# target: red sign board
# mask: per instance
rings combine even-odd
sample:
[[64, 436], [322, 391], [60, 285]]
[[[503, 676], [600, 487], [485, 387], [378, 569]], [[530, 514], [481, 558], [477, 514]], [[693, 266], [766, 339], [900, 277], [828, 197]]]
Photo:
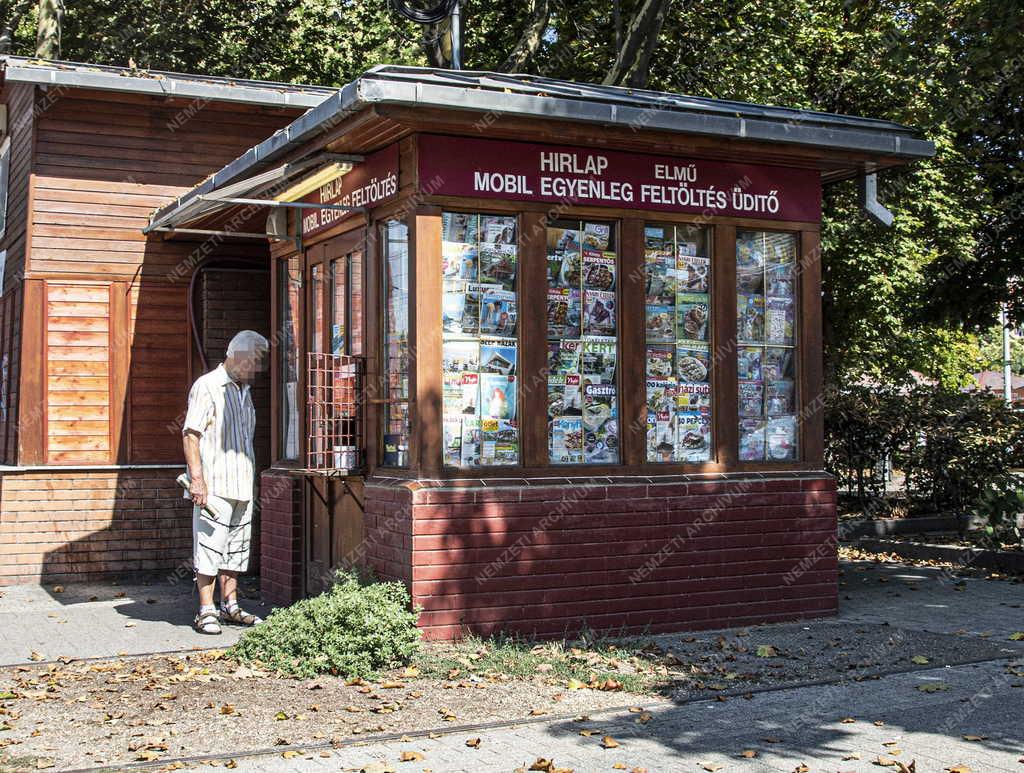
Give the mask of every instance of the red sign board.
[[794, 221], [819, 221], [821, 214], [821, 181], [817, 171], [770, 166], [728, 163], [598, 149], [423, 134], [419, 138], [419, 190], [442, 195], [558, 203]]
[[[398, 189], [399, 153], [397, 144], [393, 144], [367, 156], [346, 174], [328, 182], [302, 199], [304, 203], [327, 204], [370, 208], [395, 197]], [[307, 236], [320, 232], [356, 213], [341, 210], [320, 209], [304, 209], [302, 213], [302, 235]]]

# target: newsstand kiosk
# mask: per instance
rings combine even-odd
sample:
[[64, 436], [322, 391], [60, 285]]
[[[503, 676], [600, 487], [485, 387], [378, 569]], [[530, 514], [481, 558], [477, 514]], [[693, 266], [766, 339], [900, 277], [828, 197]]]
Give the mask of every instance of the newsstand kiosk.
[[271, 242], [273, 285], [273, 467], [262, 474], [262, 580], [266, 596], [281, 602], [321, 590], [335, 567], [358, 563], [409, 585], [427, 637], [507, 631], [556, 636], [583, 627], [654, 632], [831, 615], [837, 612], [836, 487], [823, 468], [820, 223], [822, 185], [857, 179], [867, 210], [885, 212], [874, 198], [875, 173], [934, 153], [911, 128], [884, 121], [517, 76], [388, 66], [373, 69], [153, 217], [156, 226], [265, 229]]

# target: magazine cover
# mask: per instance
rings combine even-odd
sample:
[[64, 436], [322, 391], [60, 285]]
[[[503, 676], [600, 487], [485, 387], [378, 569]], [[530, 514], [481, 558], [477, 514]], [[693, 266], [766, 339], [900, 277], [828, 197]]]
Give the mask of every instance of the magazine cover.
[[676, 461], [694, 463], [710, 461], [711, 455], [711, 423], [709, 414], [702, 412], [686, 412], [678, 412], [676, 419], [676, 436], [677, 440]]
[[762, 379], [762, 357], [763, 349], [760, 347], [739, 347], [737, 351], [737, 379], [742, 380], [758, 381]]
[[795, 385], [792, 380], [785, 379], [766, 382], [766, 405], [768, 417], [774, 417], [794, 413], [795, 397]]
[[488, 465], [506, 465], [518, 463], [519, 451], [518, 427], [515, 421], [494, 419], [481, 419], [481, 451], [482, 463]]
[[584, 226], [582, 244], [583, 249], [597, 250], [600, 251], [608, 250], [610, 242], [611, 224], [587, 223]]
[[708, 340], [708, 294], [694, 293], [681, 293], [677, 295], [675, 310], [676, 312], [677, 338], [682, 339], [702, 341]]
[[616, 257], [614, 252], [602, 252], [591, 250], [583, 250], [583, 286], [585, 290], [611, 291], [615, 289], [616, 271]]
[[465, 316], [466, 297], [465, 282], [444, 282], [445, 287], [442, 297], [442, 332], [453, 334], [465, 334], [464, 324]]
[[777, 264], [792, 263], [795, 257], [795, 239], [791, 234], [778, 233], [772, 234], [766, 234], [766, 249], [765, 262]]
[[462, 416], [465, 406], [463, 394], [463, 373], [442, 372], [442, 393], [443, 415], [448, 416]]
[[516, 296], [514, 292], [502, 289], [493, 285], [484, 285], [487, 289], [482, 292], [480, 303], [480, 321], [479, 330], [480, 334], [515, 336], [517, 316]]
[[763, 420], [758, 418], [741, 418], [739, 422], [739, 461], [762, 461], [765, 457], [765, 424]]
[[669, 256], [659, 254], [649, 255], [645, 258], [645, 289], [646, 303], [652, 305], [674, 305], [678, 286], [678, 281], [675, 260]]
[[480, 247], [479, 256], [479, 271], [480, 281], [498, 285], [507, 290], [514, 290], [515, 284], [517, 255], [515, 247], [506, 245], [488, 245]]
[[709, 380], [710, 364], [709, 346], [691, 343], [679, 345], [675, 348], [676, 356], [676, 376], [680, 381], [700, 382]]
[[738, 272], [736, 276], [736, 283], [737, 293], [741, 295], [760, 294], [764, 294], [764, 274], [761, 270], [754, 272]]
[[674, 462], [676, 441], [676, 418], [674, 412], [664, 411], [666, 412], [649, 412], [647, 420], [647, 462]]
[[790, 461], [796, 459], [797, 443], [797, 437], [796, 433], [797, 427], [795, 416], [782, 416], [768, 420], [765, 435], [765, 456], [768, 461]]
[[548, 289], [547, 317], [548, 331], [547, 335], [549, 339], [570, 338], [579, 338], [581, 327], [581, 294], [578, 289], [562, 288]]
[[763, 243], [761, 236], [758, 232], [737, 232], [736, 241], [737, 273], [750, 272], [761, 272], [764, 265]]
[[[646, 226], [644, 229], [645, 249], [650, 250], [663, 251], [666, 239], [665, 228], [658, 226]], [[671, 235], [668, 240], [671, 242]]]
[[765, 291], [768, 296], [790, 298], [794, 296], [794, 287], [792, 265], [788, 264], [768, 266], [765, 272]]
[[504, 376], [496, 374], [481, 374], [479, 378], [480, 384], [480, 417], [511, 420], [516, 418], [516, 389], [515, 376]]
[[549, 254], [558, 251], [574, 252], [578, 253], [582, 250], [581, 243], [581, 236], [579, 230], [570, 228], [558, 227], [547, 227], [547, 247]]
[[461, 456], [462, 430], [463, 417], [459, 415], [450, 415], [446, 413], [443, 417], [443, 445], [444, 465], [449, 466], [461, 466], [462, 460]]
[[547, 263], [548, 267], [548, 286], [554, 288], [579, 288], [582, 274], [582, 260], [580, 251], [557, 250], [548, 253]]
[[465, 340], [444, 340], [442, 346], [442, 371], [447, 374], [453, 374], [460, 375], [464, 372], [477, 372], [480, 368], [480, 348], [477, 341]]
[[614, 292], [588, 290], [584, 292], [585, 310], [583, 334], [590, 336], [614, 336], [616, 328], [616, 298]]
[[676, 404], [678, 385], [674, 379], [647, 379], [646, 383], [647, 405], [649, 413], [659, 413], [674, 414], [676, 410]]
[[465, 417], [462, 421], [462, 433], [460, 466], [478, 466], [481, 462], [481, 439], [480, 420], [474, 417]]
[[616, 389], [613, 385], [601, 384], [589, 384], [584, 387], [583, 427], [584, 431], [585, 461], [589, 463], [615, 463], [618, 453]]
[[478, 242], [477, 233], [477, 214], [443, 212], [442, 217], [442, 237], [443, 241], [470, 243]]
[[678, 384], [676, 391], [676, 411], [695, 411], [707, 413], [711, 410], [711, 389], [709, 383], [701, 383], [686, 382]]
[[677, 259], [676, 265], [677, 291], [691, 293], [708, 293], [710, 285], [710, 259], [702, 257], [680, 255]]
[[664, 379], [672, 377], [675, 372], [674, 364], [673, 360], [674, 350], [673, 346], [648, 346], [646, 357], [646, 376], [650, 379]]
[[793, 358], [793, 350], [788, 348], [768, 347], [764, 351], [762, 370], [764, 379], [769, 380], [794, 379]]
[[479, 373], [496, 374], [507, 376], [515, 374], [517, 362], [517, 348], [515, 339], [498, 339], [492, 340], [484, 339], [479, 342]]
[[609, 340], [588, 340], [584, 341], [581, 367], [584, 383], [589, 384], [615, 384], [616, 364], [616, 345], [614, 339]]
[[581, 376], [577, 374], [568, 374], [564, 375], [552, 375], [548, 377], [548, 418], [555, 418], [559, 416], [581, 416], [583, 409], [583, 396], [581, 386]]
[[698, 256], [699, 248], [697, 241], [687, 240], [679, 240], [677, 244], [677, 257], [681, 258]]
[[467, 283], [465, 286], [465, 299], [463, 305], [462, 332], [465, 335], [469, 335], [474, 336], [479, 334], [480, 330], [480, 301], [482, 293], [482, 288], [487, 288], [489, 285], [481, 285], [473, 283]]
[[675, 309], [674, 305], [646, 305], [645, 310], [645, 321], [646, 341], [651, 342], [661, 342], [670, 343], [675, 341]]
[[767, 303], [765, 324], [767, 341], [771, 343], [792, 344], [794, 340], [794, 306], [792, 298], [767, 298]]
[[477, 247], [473, 244], [443, 241], [442, 246], [442, 271], [444, 280], [464, 280], [475, 281], [477, 276]]
[[551, 463], [572, 464], [582, 463], [584, 459], [583, 448], [583, 433], [582, 418], [576, 417], [560, 417], [551, 421], [549, 457]]
[[512, 216], [490, 215], [480, 215], [480, 245], [516, 245], [516, 218]]
[[472, 415], [474, 416], [479, 414], [479, 375], [476, 373], [463, 373], [461, 379], [461, 413], [464, 415]]
[[738, 412], [740, 416], [755, 417], [759, 417], [763, 416], [763, 403], [764, 389], [763, 382], [759, 381], [742, 381], [738, 383]]
[[579, 374], [581, 366], [582, 341], [574, 340], [548, 342], [548, 371], [550, 375], [563, 375], [571, 373]]
[[738, 339], [743, 341], [760, 342], [764, 341], [765, 314], [764, 295], [737, 295], [737, 333]]

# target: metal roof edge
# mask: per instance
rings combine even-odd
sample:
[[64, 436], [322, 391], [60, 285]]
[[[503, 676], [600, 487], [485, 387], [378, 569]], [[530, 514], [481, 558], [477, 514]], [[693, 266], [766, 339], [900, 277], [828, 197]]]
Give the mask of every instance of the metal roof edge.
[[149, 72], [149, 75], [131, 75], [131, 71], [87, 70], [88, 65], [66, 68], [22, 64], [24, 60], [2, 57], [5, 79], [14, 82], [69, 88], [82, 88], [188, 99], [250, 104], [272, 107], [310, 108], [319, 104], [335, 90], [319, 87], [297, 86], [281, 83], [225, 79], [221, 80], [201, 80], [189, 79], [182, 74]]

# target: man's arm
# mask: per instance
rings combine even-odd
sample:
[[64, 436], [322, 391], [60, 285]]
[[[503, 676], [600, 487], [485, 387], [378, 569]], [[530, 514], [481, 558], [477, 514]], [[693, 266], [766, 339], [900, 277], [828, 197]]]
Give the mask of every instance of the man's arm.
[[203, 473], [200, 455], [200, 434], [190, 429], [183, 432], [183, 448], [190, 479], [190, 493], [194, 502], [200, 507], [204, 507], [207, 503], [207, 488]]

